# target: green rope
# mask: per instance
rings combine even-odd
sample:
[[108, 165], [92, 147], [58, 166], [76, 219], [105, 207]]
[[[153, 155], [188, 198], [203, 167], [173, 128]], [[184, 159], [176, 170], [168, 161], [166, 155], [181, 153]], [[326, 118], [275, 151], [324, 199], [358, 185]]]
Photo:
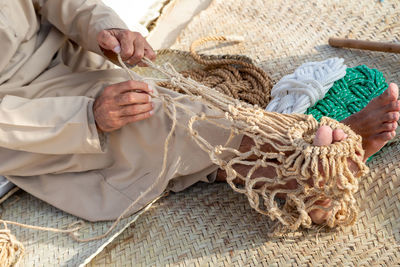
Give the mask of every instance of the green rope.
[[[364, 65], [363, 65], [352, 68], [347, 68], [345, 77], [335, 82], [324, 98], [319, 101], [311, 108], [307, 109], [306, 114], [310, 114], [318, 121], [324, 116], [326, 116], [340, 121], [361, 110], [374, 98], [386, 90], [388, 86], [382, 73], [375, 69], [371, 69]], [[371, 160], [374, 155], [367, 160], [367, 162]]]
[[318, 101], [315, 105], [307, 110], [305, 114], [310, 114], [318, 121], [324, 116], [326, 116], [340, 121], [361, 110], [374, 98], [382, 93], [388, 86], [382, 73], [375, 69], [370, 69], [364, 65], [346, 69], [346, 75], [335, 83], [322, 100]]

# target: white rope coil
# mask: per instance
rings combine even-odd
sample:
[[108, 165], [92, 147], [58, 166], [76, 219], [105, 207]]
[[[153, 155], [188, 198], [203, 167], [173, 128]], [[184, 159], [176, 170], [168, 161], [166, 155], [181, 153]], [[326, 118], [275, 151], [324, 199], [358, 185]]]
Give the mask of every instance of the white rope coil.
[[266, 111], [289, 114], [294, 113], [304, 114], [308, 108], [314, 105], [318, 101], [323, 98], [330, 88], [332, 87], [334, 82], [344, 77], [346, 73], [347, 66], [342, 63], [345, 61], [341, 58], [331, 58], [320, 62], [310, 62], [303, 64], [296, 69], [294, 73], [284, 76], [273, 88], [271, 92], [272, 99], [266, 109]]

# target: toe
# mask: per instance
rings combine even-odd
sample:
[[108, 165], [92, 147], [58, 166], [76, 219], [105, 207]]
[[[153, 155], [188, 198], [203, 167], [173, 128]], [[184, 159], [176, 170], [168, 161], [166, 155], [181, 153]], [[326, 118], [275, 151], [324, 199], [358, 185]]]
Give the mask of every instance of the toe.
[[[321, 224], [325, 223], [331, 214], [331, 211], [326, 211], [319, 209], [314, 209], [309, 212], [309, 215], [312, 221], [317, 224]], [[320, 200], [315, 202], [315, 204], [321, 206], [325, 208], [329, 208], [331, 204], [331, 200], [330, 199], [326, 199], [324, 200]]]
[[399, 93], [398, 91], [398, 87], [395, 83], [391, 83], [388, 87], [378, 98], [382, 103], [392, 102], [397, 100], [398, 98]]
[[394, 101], [392, 101], [385, 105], [384, 109], [383, 110], [383, 111], [388, 112], [393, 112], [400, 111], [400, 101], [398, 100]]
[[385, 114], [383, 117], [383, 121], [386, 122], [396, 122], [398, 121], [400, 116], [399, 112], [395, 111], [394, 112], [390, 112], [386, 113]]
[[314, 139], [313, 144], [317, 146], [323, 146], [328, 145], [332, 143], [333, 133], [333, 129], [328, 126], [324, 126], [326, 125], [322, 126], [317, 130], [316, 135]]
[[338, 142], [344, 140], [347, 136], [342, 129], [335, 129], [333, 132], [333, 142]]
[[381, 133], [376, 136], [377, 142], [382, 141], [384, 141], [385, 142], [390, 140], [394, 138], [396, 134], [397, 133], [393, 130], [394, 131], [389, 131]]
[[388, 132], [395, 131], [397, 127], [397, 122], [386, 122], [388, 123], [383, 123], [381, 127], [381, 131]]
[[398, 84], [393, 83], [390, 83], [388, 88], [390, 97], [392, 98], [390, 99], [397, 100], [399, 96], [399, 89], [397, 85]]

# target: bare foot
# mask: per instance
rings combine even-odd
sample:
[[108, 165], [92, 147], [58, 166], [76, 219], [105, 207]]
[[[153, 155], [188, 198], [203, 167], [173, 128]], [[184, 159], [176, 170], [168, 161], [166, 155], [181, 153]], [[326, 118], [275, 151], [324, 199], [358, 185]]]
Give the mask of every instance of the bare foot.
[[[397, 127], [397, 120], [399, 119], [400, 103], [397, 99], [399, 94], [399, 90], [397, 85], [392, 83], [384, 93], [374, 99], [363, 109], [359, 112], [342, 121], [345, 124], [349, 126], [357, 133], [363, 137], [363, 147], [365, 151], [365, 160], [372, 155], [377, 152], [390, 140], [395, 137], [395, 131]], [[323, 146], [342, 141], [348, 136], [340, 129], [333, 130], [327, 126], [323, 126], [317, 130], [313, 144], [319, 146]], [[314, 223], [321, 224], [325, 222], [329, 217], [331, 213], [318, 209], [314, 209], [309, 212], [310, 217]], [[260, 168], [254, 173], [254, 177], [262, 175], [266, 177], [273, 177], [277, 175], [273, 167], [268, 167], [266, 168]], [[248, 151], [254, 144], [250, 137], [245, 136], [240, 147], [240, 152]], [[283, 185], [278, 185], [271, 189], [295, 189], [298, 185], [296, 180], [292, 180]], [[234, 167], [237, 172], [245, 176], [249, 170], [249, 166], [237, 164]], [[331, 204], [331, 199], [325, 199], [314, 203], [328, 209]], [[226, 181], [226, 176], [225, 172], [220, 170], [217, 176], [217, 181]], [[273, 151], [272, 147], [265, 146], [262, 150], [269, 151]], [[285, 194], [277, 194], [277, 197], [285, 198]]]
[[[337, 129], [333, 130], [327, 126], [321, 126], [317, 131], [314, 139], [313, 144], [317, 146], [324, 146], [329, 145], [335, 142], [339, 142], [345, 139], [348, 136], [341, 129]], [[329, 217], [331, 213], [320, 209], [314, 209], [309, 212], [310, 217], [314, 223], [320, 224], [326, 221]], [[263, 176], [268, 177], [272, 177], [276, 176], [275, 169], [271, 166], [263, 168], [259, 168], [254, 172], [253, 176], [256, 177]], [[278, 189], [288, 189], [292, 190], [297, 188], [298, 184], [296, 180], [294, 179], [282, 185], [277, 185], [270, 188], [271, 190]], [[250, 148], [254, 143], [249, 137], [245, 136], [242, 141], [240, 149], [243, 152]], [[251, 167], [245, 165], [237, 164], [233, 166], [237, 172], [245, 177]], [[328, 199], [323, 200], [319, 200], [314, 203], [325, 208], [329, 208], [332, 202]], [[217, 176], [217, 181], [226, 181], [226, 173], [220, 169]], [[282, 199], [286, 197], [286, 194], [280, 193], [276, 194], [276, 196]], [[312, 180], [309, 181], [310, 186], [312, 186]], [[234, 183], [243, 183], [239, 180]], [[267, 149], [271, 151], [272, 151], [272, 148]], [[264, 146], [263, 149], [266, 149]], [[261, 186], [262, 184], [258, 185]]]
[[[341, 129], [337, 129], [333, 130], [327, 126], [322, 126], [317, 130], [315, 138], [313, 144], [317, 146], [323, 146], [331, 144], [331, 143], [343, 141], [348, 136]], [[321, 224], [325, 222], [329, 217], [331, 215], [331, 211], [327, 212], [323, 210], [319, 209], [314, 209], [308, 213], [312, 221], [317, 224]], [[325, 208], [329, 208], [331, 204], [331, 199], [325, 199], [323, 200], [319, 200], [314, 203]], [[352, 171], [357, 171], [356, 169]]]
[[388, 88], [379, 96], [371, 100], [369, 104], [365, 108], [358, 112], [343, 120], [342, 123], [349, 126], [358, 134], [362, 136], [363, 140], [363, 148], [365, 151], [365, 160], [378, 151], [390, 140], [394, 138], [396, 133], [397, 123], [399, 119], [400, 103], [398, 99], [399, 93], [398, 85], [391, 83]]
[[[400, 101], [398, 100], [399, 92], [398, 86], [392, 82], [388, 88], [379, 96], [370, 101], [370, 102], [365, 108], [342, 121], [345, 124], [349, 126], [358, 134], [362, 136], [363, 140], [363, 148], [365, 151], [364, 161], [377, 152], [390, 140], [394, 138], [396, 133], [395, 131], [398, 125], [400, 106]], [[344, 133], [333, 132], [331, 137], [332, 130], [321, 128], [317, 132], [314, 142], [314, 145], [326, 145], [331, 143], [331, 139], [333, 142], [345, 140]], [[318, 209], [314, 209], [308, 213], [315, 224], [322, 224], [328, 219], [331, 213]], [[314, 203], [328, 209], [331, 204], [331, 199], [325, 199]]]

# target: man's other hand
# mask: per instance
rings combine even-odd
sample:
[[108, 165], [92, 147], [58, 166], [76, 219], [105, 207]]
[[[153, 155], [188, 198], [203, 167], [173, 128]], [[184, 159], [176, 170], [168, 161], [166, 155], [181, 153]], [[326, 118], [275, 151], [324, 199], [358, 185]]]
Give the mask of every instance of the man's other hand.
[[116, 53], [120, 53], [122, 60], [126, 62], [131, 65], [139, 64], [139, 66], [147, 66], [141, 62], [142, 57], [147, 57], [148, 59], [153, 60], [156, 58], [156, 55], [152, 48], [141, 34], [137, 32], [133, 32], [125, 29], [109, 29], [103, 30], [97, 35], [97, 41], [99, 45], [103, 50], [107, 50], [112, 51]]
[[100, 96], [94, 101], [93, 110], [94, 116], [98, 129], [104, 132], [110, 132], [118, 129], [129, 123], [146, 119], [153, 115], [154, 111], [153, 112], [154, 105], [149, 94], [153, 92], [151, 88], [145, 83], [137, 81], [127, 81], [107, 86]]

